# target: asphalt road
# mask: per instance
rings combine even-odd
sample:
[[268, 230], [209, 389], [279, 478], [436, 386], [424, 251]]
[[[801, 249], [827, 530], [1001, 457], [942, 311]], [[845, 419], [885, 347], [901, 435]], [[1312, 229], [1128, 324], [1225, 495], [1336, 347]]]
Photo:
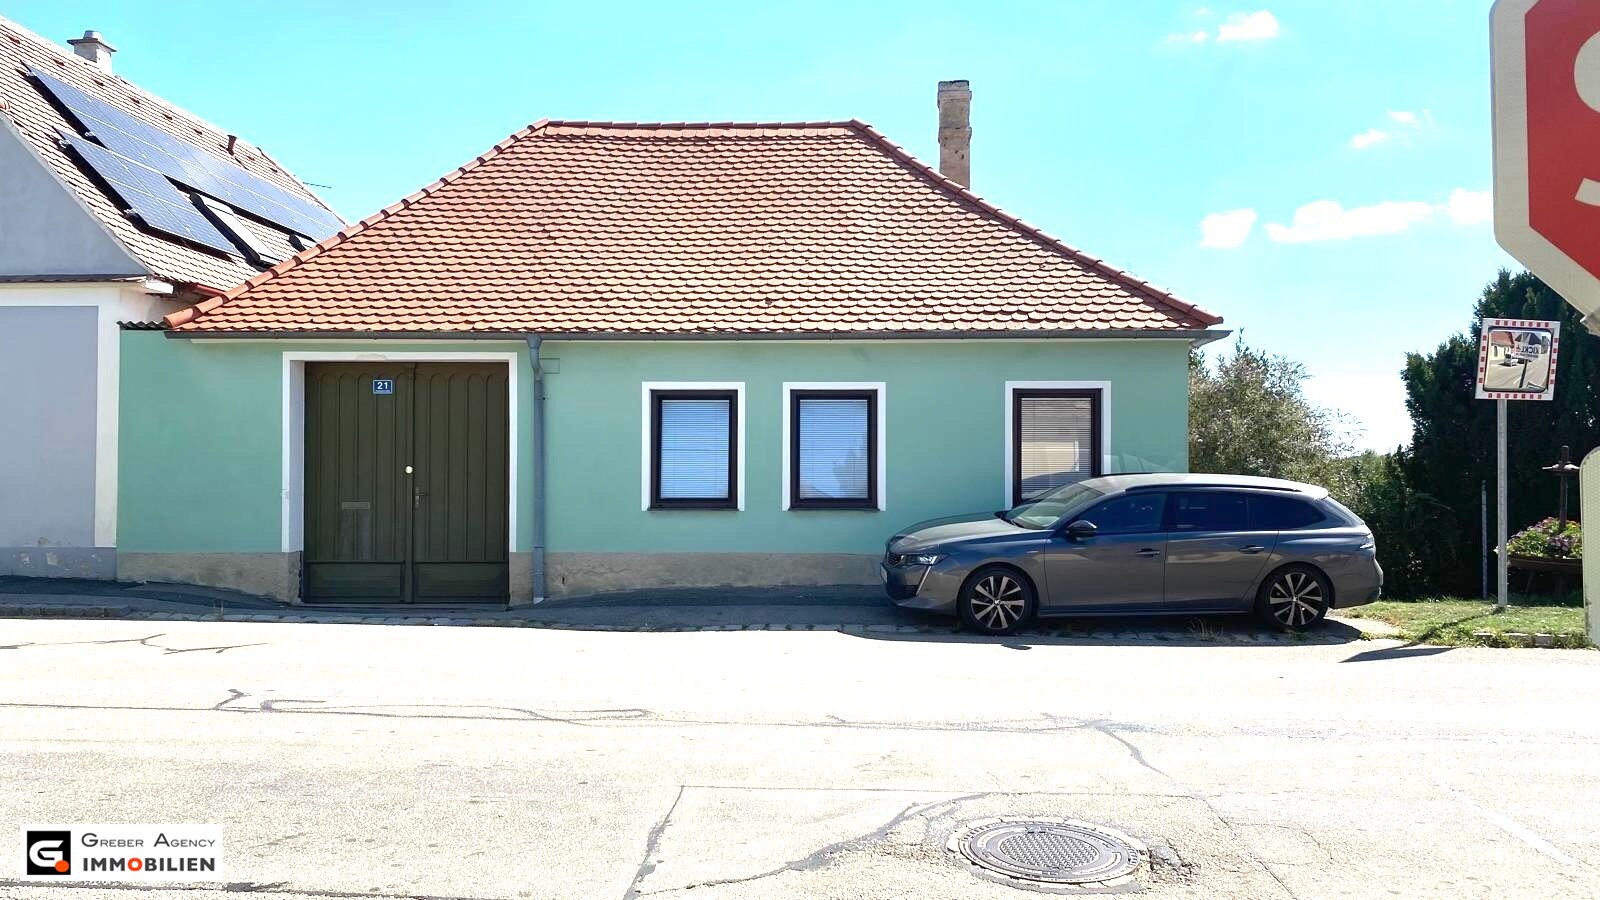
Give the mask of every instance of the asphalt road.
[[[1600, 652], [1407, 649], [1391, 642], [1188, 645], [1131, 638], [976, 640], [937, 635], [759, 632], [624, 633], [455, 627], [0, 620], [0, 833], [0, 896], [67, 900], [219, 897], [249, 891], [267, 898], [415, 897], [444, 898], [1023, 898], [1029, 893], [977, 877], [944, 848], [963, 823], [998, 815], [1068, 817], [1103, 823], [1150, 843], [1158, 861], [1138, 878], [1152, 897], [1600, 897]], [[19, 882], [23, 822], [219, 822], [225, 828], [225, 884], [159, 888], [37, 886]]]

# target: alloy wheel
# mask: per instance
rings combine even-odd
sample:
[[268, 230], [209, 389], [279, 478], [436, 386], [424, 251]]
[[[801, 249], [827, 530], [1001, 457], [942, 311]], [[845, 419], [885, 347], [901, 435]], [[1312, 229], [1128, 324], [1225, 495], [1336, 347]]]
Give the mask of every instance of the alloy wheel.
[[1016, 625], [1026, 611], [1026, 595], [1021, 585], [1012, 576], [1002, 573], [993, 573], [984, 577], [973, 586], [970, 604], [973, 619], [984, 628], [994, 631], [1003, 631]]
[[1310, 573], [1301, 571], [1290, 571], [1283, 574], [1273, 582], [1267, 598], [1271, 614], [1277, 622], [1286, 627], [1295, 628], [1306, 626], [1318, 618], [1326, 607], [1324, 593], [1321, 582]]

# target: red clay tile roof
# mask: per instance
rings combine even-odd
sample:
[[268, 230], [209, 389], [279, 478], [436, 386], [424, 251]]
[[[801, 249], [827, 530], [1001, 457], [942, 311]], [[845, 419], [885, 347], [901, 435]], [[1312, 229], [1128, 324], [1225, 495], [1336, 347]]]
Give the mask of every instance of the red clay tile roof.
[[[107, 227], [129, 252], [155, 276], [180, 284], [196, 284], [225, 291], [261, 271], [248, 262], [199, 249], [138, 227], [89, 177], [60, 143], [58, 131], [77, 133], [77, 127], [61, 114], [26, 75], [27, 67], [32, 65], [171, 135], [210, 152], [286, 190], [322, 204], [308, 188], [259, 149], [238, 138], [229, 153], [229, 134], [123, 79], [109, 74], [64, 48], [0, 17], [0, 115], [8, 115], [31, 148]], [[268, 244], [288, 246], [284, 232], [252, 221]], [[197, 62], [197, 67], [214, 63]]]
[[1216, 325], [1221, 319], [1041, 233], [961, 189], [861, 122], [757, 124], [649, 124], [546, 121], [530, 126], [434, 184], [217, 297], [166, 318], [180, 332], [279, 332], [709, 334], [1189, 331]]

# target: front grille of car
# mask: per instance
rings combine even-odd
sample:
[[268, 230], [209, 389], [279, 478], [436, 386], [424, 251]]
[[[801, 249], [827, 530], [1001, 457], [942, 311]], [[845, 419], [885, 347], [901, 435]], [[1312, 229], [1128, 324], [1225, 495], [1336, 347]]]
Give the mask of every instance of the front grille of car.
[[902, 600], [914, 597], [918, 594], [920, 587], [920, 581], [905, 582], [897, 579], [892, 579], [885, 585], [888, 596], [894, 600]]
[[891, 568], [896, 568], [906, 566], [908, 557], [906, 554], [886, 553], [884, 557], [884, 564]]

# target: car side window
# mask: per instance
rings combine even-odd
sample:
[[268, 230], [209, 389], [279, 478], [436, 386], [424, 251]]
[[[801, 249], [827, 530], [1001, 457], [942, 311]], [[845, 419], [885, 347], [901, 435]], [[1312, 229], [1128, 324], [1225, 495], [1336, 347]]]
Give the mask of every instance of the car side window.
[[1098, 535], [1124, 535], [1156, 533], [1161, 530], [1165, 504], [1167, 494], [1139, 492], [1122, 496], [1105, 501], [1078, 517], [1079, 520], [1091, 522], [1096, 526]]
[[1301, 529], [1324, 521], [1327, 517], [1323, 512], [1307, 501], [1291, 497], [1269, 496], [1251, 496], [1249, 501], [1251, 525], [1254, 531], [1281, 531]]
[[1233, 532], [1246, 531], [1250, 529], [1246, 495], [1242, 493], [1198, 491], [1179, 493], [1174, 504], [1173, 533], [1218, 532]]

